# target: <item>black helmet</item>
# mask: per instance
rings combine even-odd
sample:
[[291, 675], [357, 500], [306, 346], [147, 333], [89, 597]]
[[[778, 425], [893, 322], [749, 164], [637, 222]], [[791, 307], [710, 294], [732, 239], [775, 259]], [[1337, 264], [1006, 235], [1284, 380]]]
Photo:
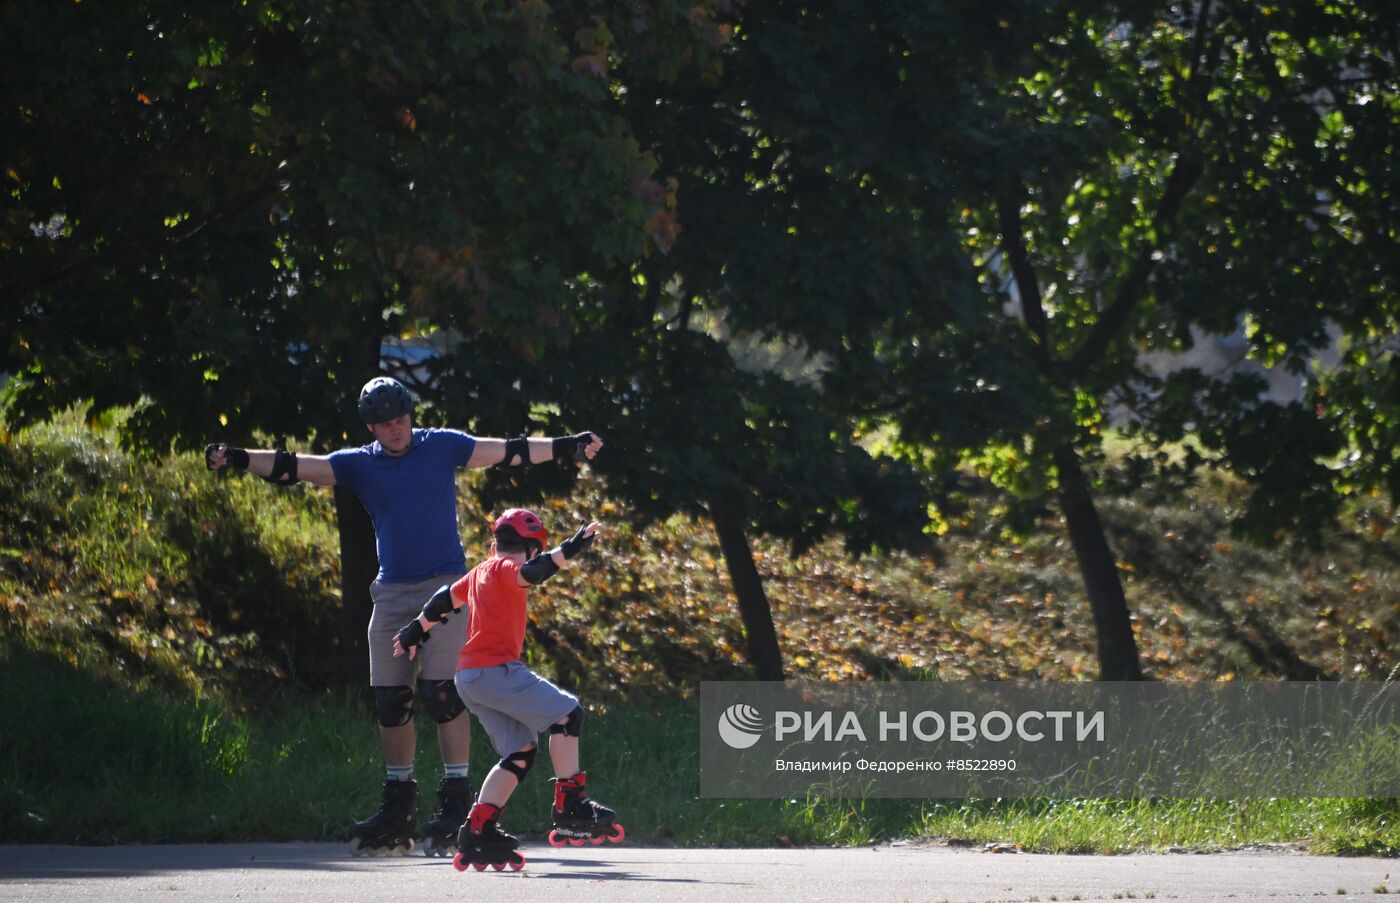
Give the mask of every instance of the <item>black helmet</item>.
[[359, 396], [358, 405], [359, 415], [366, 424], [380, 423], [392, 420], [412, 412], [413, 400], [407, 389], [398, 381], [389, 377], [376, 377], [364, 385]]

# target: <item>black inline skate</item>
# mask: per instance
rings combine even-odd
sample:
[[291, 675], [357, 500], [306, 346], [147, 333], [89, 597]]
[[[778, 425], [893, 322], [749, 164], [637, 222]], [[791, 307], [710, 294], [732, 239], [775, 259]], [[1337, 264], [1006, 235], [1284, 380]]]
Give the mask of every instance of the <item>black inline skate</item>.
[[483, 872], [488, 866], [498, 871], [508, 868], [518, 871], [524, 867], [526, 859], [516, 851], [520, 841], [515, 837], [500, 830], [497, 823], [501, 809], [493, 805], [478, 802], [472, 806], [466, 822], [461, 827], [456, 840], [460, 851], [453, 857], [453, 865], [459, 871], [466, 871], [469, 867]]
[[383, 786], [383, 799], [381, 807], [373, 816], [354, 825], [350, 852], [352, 856], [402, 856], [411, 852], [415, 845], [413, 837], [416, 827], [416, 781], [386, 780]]
[[423, 828], [423, 852], [425, 856], [435, 856], [448, 857], [454, 854], [460, 826], [465, 823], [474, 798], [469, 779], [464, 777], [447, 777], [442, 780], [437, 791], [440, 806]]
[[622, 825], [615, 824], [617, 813], [590, 799], [585, 792], [586, 773], [578, 773], [569, 779], [555, 779], [556, 788], [553, 809], [553, 829], [547, 837], [552, 847], [581, 846], [587, 841], [599, 846], [605, 842], [620, 843], [626, 838]]

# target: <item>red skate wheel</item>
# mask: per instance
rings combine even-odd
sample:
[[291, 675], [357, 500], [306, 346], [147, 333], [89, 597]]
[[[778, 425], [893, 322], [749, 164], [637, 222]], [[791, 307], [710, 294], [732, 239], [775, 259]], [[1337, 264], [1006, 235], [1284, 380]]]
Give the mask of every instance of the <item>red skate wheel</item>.
[[469, 865], [463, 860], [463, 856], [460, 852], [453, 856], [452, 863], [455, 869], [460, 872], [466, 871]]
[[506, 867], [506, 863], [500, 862], [502, 863], [492, 863], [491, 866], [492, 869], [498, 871], [503, 871]]
[[548, 837], [548, 842], [553, 847], [561, 847], [565, 845], [565, 840], [559, 837], [557, 830], [550, 830]]
[[622, 843], [626, 836], [623, 827], [619, 824], [614, 824], [614, 833], [606, 839], [613, 843]]
[[570, 846], [579, 847], [584, 845], [586, 841], [581, 838], [569, 838], [568, 843]]
[[479, 872], [486, 870], [487, 866], [486, 863], [478, 862], [471, 863], [473, 869]]
[[525, 866], [525, 857], [521, 856], [518, 856], [518, 861], [513, 861], [509, 863], [510, 870], [519, 871]]
[[605, 843], [608, 838], [604, 835], [599, 835], [590, 838], [589, 842], [594, 845], [601, 845]]

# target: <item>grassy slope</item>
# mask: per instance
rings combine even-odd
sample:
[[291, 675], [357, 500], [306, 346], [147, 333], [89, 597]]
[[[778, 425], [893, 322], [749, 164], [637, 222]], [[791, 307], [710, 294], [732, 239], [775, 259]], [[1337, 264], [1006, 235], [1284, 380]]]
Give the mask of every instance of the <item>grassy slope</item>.
[[[313, 692], [339, 675], [336, 539], [328, 493], [305, 488], [277, 492], [252, 479], [215, 480], [190, 458], [151, 468], [131, 461], [104, 438], [70, 423], [37, 431], [0, 448], [0, 708], [6, 725], [26, 725], [0, 756], [0, 837], [33, 840], [159, 840], [343, 836], [348, 821], [370, 810], [379, 760], [371, 721], [352, 698]], [[694, 706], [686, 702], [700, 679], [743, 677], [742, 638], [713, 535], [706, 525], [675, 519], [638, 532], [616, 522], [605, 559], [538, 594], [531, 648], [534, 663], [599, 703], [587, 754], [602, 798], [624, 810], [633, 836], [689, 843], [852, 842], [914, 834], [1016, 842], [1035, 849], [1102, 849], [1309, 840], [1319, 849], [1400, 850], [1400, 812], [1393, 801], [1153, 802], [717, 801], [696, 799]], [[1140, 495], [1104, 504], [1152, 676], [1168, 678], [1272, 677], [1305, 667], [1328, 676], [1383, 678], [1395, 668], [1400, 636], [1394, 519], [1365, 507], [1316, 554], [1258, 550], [1230, 539], [1224, 523], [1235, 492], [1218, 482], [1179, 502]], [[814, 678], [906, 677], [1071, 679], [1093, 674], [1092, 638], [1073, 561], [1057, 525], [1021, 544], [992, 533], [984, 500], [942, 540], [943, 564], [897, 555], [853, 561], [832, 544], [793, 560], [777, 545], [756, 543], [792, 676]], [[545, 508], [550, 523], [618, 514], [597, 484], [585, 483], [575, 497]], [[527, 786], [512, 807], [522, 831], [543, 828], [546, 785]], [[484, 543], [486, 514], [468, 504], [462, 516], [469, 548]], [[483, 745], [474, 761], [495, 759]]]

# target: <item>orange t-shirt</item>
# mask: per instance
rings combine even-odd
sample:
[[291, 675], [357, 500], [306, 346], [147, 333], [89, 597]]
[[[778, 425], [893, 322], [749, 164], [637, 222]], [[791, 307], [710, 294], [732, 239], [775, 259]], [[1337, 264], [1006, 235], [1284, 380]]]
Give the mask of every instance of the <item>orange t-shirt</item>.
[[455, 600], [464, 602], [468, 608], [469, 618], [467, 638], [458, 658], [457, 669], [490, 667], [519, 659], [522, 653], [527, 619], [526, 606], [527, 588], [519, 585], [517, 578], [522, 566], [520, 562], [506, 558], [491, 558], [477, 565], [465, 576], [452, 585], [451, 591]]

